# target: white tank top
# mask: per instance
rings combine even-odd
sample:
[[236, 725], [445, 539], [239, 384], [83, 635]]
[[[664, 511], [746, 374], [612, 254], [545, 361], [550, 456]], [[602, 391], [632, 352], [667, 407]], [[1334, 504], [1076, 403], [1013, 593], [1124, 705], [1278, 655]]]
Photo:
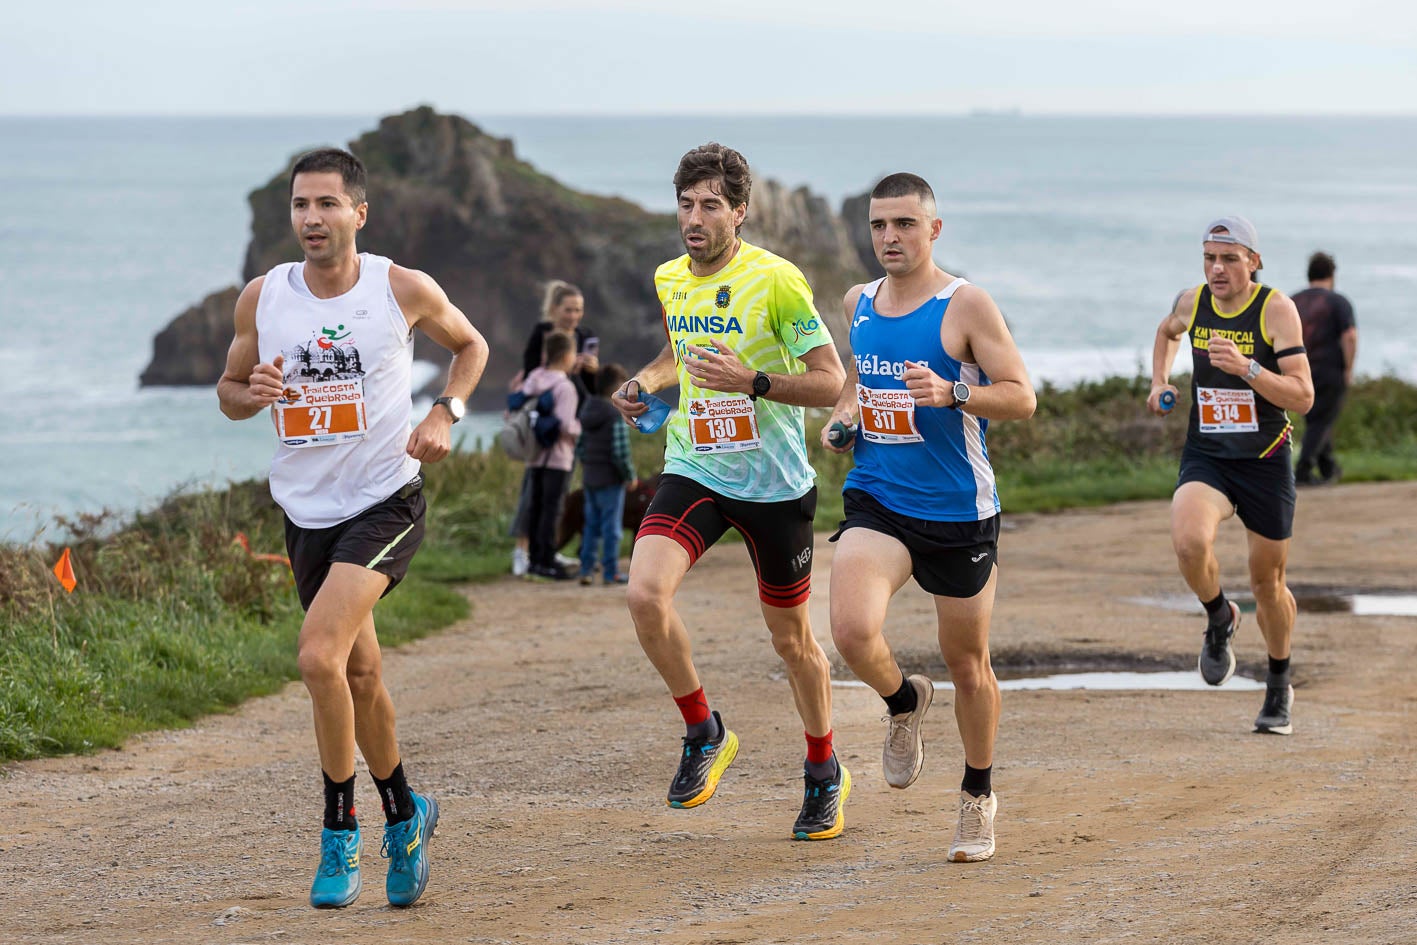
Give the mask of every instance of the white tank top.
[[362, 253], [358, 281], [351, 290], [335, 298], [319, 299], [311, 293], [303, 277], [303, 262], [275, 266], [264, 278], [256, 314], [260, 361], [269, 363], [282, 354], [286, 395], [270, 409], [279, 441], [270, 470], [271, 495], [294, 524], [306, 528], [326, 528], [347, 520], [392, 495], [419, 472], [420, 464], [405, 453], [410, 434], [412, 333], [394, 297], [389, 281], [390, 259]]

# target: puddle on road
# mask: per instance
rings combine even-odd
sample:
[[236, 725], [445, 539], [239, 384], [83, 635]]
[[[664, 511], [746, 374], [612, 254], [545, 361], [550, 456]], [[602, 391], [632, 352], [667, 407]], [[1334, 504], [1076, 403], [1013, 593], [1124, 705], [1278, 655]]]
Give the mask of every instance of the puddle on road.
[[[1206, 684], [1195, 670], [1183, 671], [1141, 672], [1103, 672], [1069, 673], [1027, 678], [999, 679], [1000, 690], [1174, 691], [1197, 691], [1218, 689], [1222, 691], [1254, 691], [1264, 689], [1264, 683], [1237, 675], [1218, 688]], [[867, 688], [865, 683], [858, 680], [833, 680], [832, 686], [844, 688]], [[934, 684], [937, 689], [949, 690], [953, 688], [952, 683], [936, 680]]]
[[[1300, 613], [1346, 613], [1358, 616], [1417, 616], [1417, 594], [1411, 591], [1361, 590], [1330, 587], [1291, 586]], [[1203, 608], [1194, 596], [1186, 594], [1171, 594], [1153, 597], [1129, 597], [1126, 601], [1160, 609], [1199, 614], [1203, 613]], [[1255, 609], [1254, 599], [1247, 594], [1230, 595], [1244, 613], [1253, 613]]]

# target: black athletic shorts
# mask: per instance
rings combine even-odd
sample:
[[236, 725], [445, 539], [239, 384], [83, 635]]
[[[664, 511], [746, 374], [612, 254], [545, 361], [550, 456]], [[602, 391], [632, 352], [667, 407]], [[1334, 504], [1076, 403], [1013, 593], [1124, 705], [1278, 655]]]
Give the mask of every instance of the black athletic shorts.
[[691, 565], [732, 526], [743, 536], [755, 569], [762, 603], [785, 609], [803, 604], [809, 598], [813, 543], [813, 524], [817, 495], [815, 486], [801, 498], [775, 502], [757, 502], [726, 497], [686, 477], [673, 474], [662, 475], [657, 490], [645, 514], [635, 539], [656, 534], [674, 539], [688, 553]]
[[422, 478], [417, 476], [392, 496], [347, 520], [326, 528], [306, 529], [285, 518], [286, 545], [302, 607], [308, 610], [334, 563], [354, 563], [390, 577], [385, 595], [402, 580], [423, 538], [426, 504], [421, 492]]
[[997, 563], [1000, 514], [980, 521], [952, 522], [921, 519], [893, 512], [864, 490], [846, 489], [843, 494], [845, 519], [830, 540], [835, 542], [848, 528], [861, 527], [894, 537], [904, 545], [911, 556], [913, 576], [921, 588], [932, 595], [964, 599], [976, 596], [984, 587]]
[[1284, 449], [1272, 457], [1248, 459], [1221, 459], [1188, 449], [1183, 449], [1177, 487], [1194, 480], [1204, 483], [1225, 495], [1248, 530], [1268, 539], [1279, 541], [1291, 538], [1296, 501], [1295, 483], [1289, 449]]

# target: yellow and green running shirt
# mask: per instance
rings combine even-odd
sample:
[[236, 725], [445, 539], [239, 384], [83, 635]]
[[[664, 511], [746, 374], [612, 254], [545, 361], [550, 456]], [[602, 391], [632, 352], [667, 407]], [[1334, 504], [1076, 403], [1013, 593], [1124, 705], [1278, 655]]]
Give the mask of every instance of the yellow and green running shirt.
[[783, 501], [801, 497], [811, 489], [815, 475], [805, 453], [803, 408], [764, 399], [750, 401], [744, 394], [730, 394], [698, 388], [683, 364], [688, 344], [712, 349], [714, 339], [719, 339], [752, 370], [776, 374], [802, 374], [806, 369], [799, 358], [809, 350], [832, 342], [830, 333], [814, 307], [810, 287], [801, 272], [788, 261], [743, 241], [735, 257], [723, 270], [703, 278], [692, 275], [687, 254], [660, 266], [654, 276], [680, 384], [680, 407], [669, 424], [664, 471], [692, 479], [728, 497], [761, 502]]

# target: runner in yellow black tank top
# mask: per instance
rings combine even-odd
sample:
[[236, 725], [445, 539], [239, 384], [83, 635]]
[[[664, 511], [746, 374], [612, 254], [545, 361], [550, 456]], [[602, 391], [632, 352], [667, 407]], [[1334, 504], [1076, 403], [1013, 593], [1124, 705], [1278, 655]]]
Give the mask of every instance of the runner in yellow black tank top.
[[649, 409], [640, 394], [678, 385], [680, 410], [670, 429], [664, 475], [635, 541], [627, 597], [641, 646], [668, 686], [687, 727], [678, 769], [667, 795], [670, 807], [691, 808], [707, 802], [737, 751], [738, 739], [709, 705], [692, 660], [687, 629], [672, 604], [676, 590], [698, 557], [731, 527], [742, 533], [757, 574], [763, 614], [775, 648], [784, 661], [807, 741], [803, 803], [791, 836], [806, 840], [829, 839], [841, 833], [851, 777], [832, 749], [829, 664], [807, 621], [816, 492], [805, 452], [802, 406], [830, 406], [844, 379], [844, 370], [799, 271], [784, 260], [739, 240], [738, 231], [747, 215], [751, 178], [747, 163], [737, 151], [713, 143], [686, 153], [674, 177], [679, 227], [687, 254], [660, 267], [656, 274], [669, 344], [617, 392], [612, 401], [631, 422]]
[[1207, 684], [1222, 685], [1236, 667], [1231, 640], [1240, 622], [1240, 609], [1226, 598], [1219, 581], [1219, 567], [1213, 548], [1219, 523], [1236, 514], [1247, 529], [1250, 576], [1256, 599], [1256, 616], [1269, 656], [1266, 698], [1254, 725], [1256, 733], [1291, 734], [1290, 644], [1296, 615], [1295, 602], [1284, 581], [1295, 499], [1286, 410], [1307, 412], [1314, 398], [1298, 310], [1285, 295], [1254, 281], [1262, 264], [1255, 227], [1242, 217], [1223, 217], [1206, 228], [1203, 241], [1206, 284], [1181, 293], [1156, 332], [1149, 410], [1167, 416], [1178, 392], [1167, 380], [1182, 337], [1190, 336], [1194, 364], [1188, 435], [1172, 505], [1171, 532], [1181, 572], [1209, 616], [1197, 667]]

